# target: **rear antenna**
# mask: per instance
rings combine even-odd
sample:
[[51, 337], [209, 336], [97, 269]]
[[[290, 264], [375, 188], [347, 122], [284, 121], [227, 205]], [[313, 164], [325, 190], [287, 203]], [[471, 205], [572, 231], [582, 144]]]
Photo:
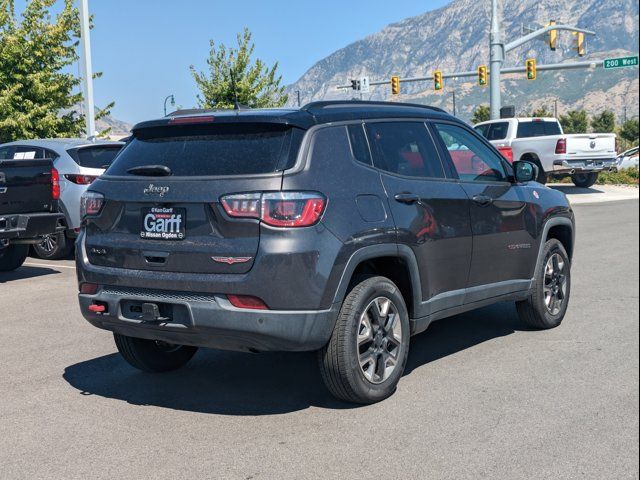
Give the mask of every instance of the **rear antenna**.
[[233, 92], [234, 96], [234, 110], [237, 110], [236, 111], [241, 109], [240, 105], [238, 101], [237, 88], [233, 71], [233, 69], [230, 69], [229, 71], [231, 79]]

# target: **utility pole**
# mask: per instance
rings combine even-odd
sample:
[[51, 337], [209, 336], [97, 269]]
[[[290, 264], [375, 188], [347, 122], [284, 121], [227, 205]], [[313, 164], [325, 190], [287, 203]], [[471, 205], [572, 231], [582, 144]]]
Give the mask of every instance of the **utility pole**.
[[558, 99], [555, 99], [554, 102], [554, 117], [557, 118], [558, 118]]
[[498, 16], [498, 0], [492, 0], [492, 16], [490, 38], [490, 119], [499, 119], [500, 115], [501, 99], [501, 92], [500, 88], [501, 84], [500, 78], [501, 74], [501, 69], [504, 62], [505, 52], [503, 35], [500, 29], [500, 22]]
[[452, 93], [453, 109], [453, 115], [455, 118], [456, 114], [456, 96], [455, 89]]
[[298, 90], [296, 91], [297, 97], [297, 103], [298, 107], [301, 107], [301, 94], [300, 90]]
[[81, 29], [81, 64], [83, 75], [83, 82], [86, 128], [86, 135], [89, 140], [94, 141], [96, 136], [95, 117], [95, 111], [93, 85], [93, 75], [91, 58], [90, 31], [88, 0], [79, 0], [80, 25]]

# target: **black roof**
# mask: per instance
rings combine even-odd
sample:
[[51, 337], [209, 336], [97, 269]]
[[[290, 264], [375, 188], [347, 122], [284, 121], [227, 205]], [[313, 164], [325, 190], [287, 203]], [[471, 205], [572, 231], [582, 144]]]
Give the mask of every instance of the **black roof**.
[[267, 109], [249, 109], [231, 110], [197, 109], [177, 111], [162, 119], [141, 122], [133, 127], [132, 131], [146, 128], [164, 126], [174, 123], [179, 123], [179, 119], [188, 118], [205, 118], [211, 116], [218, 122], [282, 123], [306, 129], [318, 124], [352, 120], [383, 118], [391, 117], [396, 118], [453, 118], [443, 110], [436, 107], [417, 104], [351, 100], [353, 101], [322, 101], [310, 103], [298, 109], [289, 108]]

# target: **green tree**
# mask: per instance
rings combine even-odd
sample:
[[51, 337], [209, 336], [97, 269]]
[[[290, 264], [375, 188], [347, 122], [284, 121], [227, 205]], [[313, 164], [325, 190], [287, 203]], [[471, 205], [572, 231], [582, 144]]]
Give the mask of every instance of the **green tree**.
[[208, 72], [197, 72], [193, 64], [190, 68], [192, 74], [200, 91], [197, 99], [201, 108], [234, 108], [236, 95], [239, 104], [255, 108], [279, 107], [284, 105], [288, 99], [281, 84], [282, 79], [281, 75], [277, 75], [278, 61], [271, 68], [259, 59], [252, 60], [255, 45], [251, 40], [251, 33], [246, 27], [242, 34], [237, 35], [238, 48], [228, 48], [221, 43], [218, 47], [212, 39], [210, 43], [210, 54], [207, 60]]
[[632, 119], [624, 122], [621, 126], [619, 132], [619, 136], [623, 139], [631, 144], [638, 144], [639, 134], [639, 123], [638, 119]]
[[479, 105], [474, 109], [472, 118], [471, 119], [471, 123], [475, 125], [475, 124], [483, 122], [490, 120], [490, 109], [489, 105], [483, 105]]
[[[16, 15], [13, 0], [0, 0], [0, 143], [20, 139], [77, 136], [82, 132], [84, 123], [75, 108], [82, 100], [82, 94], [78, 92], [80, 80], [65, 70], [79, 58], [76, 53], [79, 33], [79, 15], [74, 6], [74, 0], [65, 0], [61, 11], [53, 20], [49, 12], [57, 0], [28, 0], [20, 19]], [[99, 117], [108, 114], [112, 104], [98, 112]]]
[[615, 131], [615, 114], [611, 111], [606, 110], [601, 113], [593, 117], [591, 121], [591, 128], [594, 133], [611, 133]]
[[540, 118], [544, 118], [553, 117], [553, 113], [552, 113], [546, 109], [547, 108], [543, 106], [536, 109], [532, 112], [530, 116], [533, 117]]
[[582, 110], [571, 110], [565, 115], [560, 116], [559, 120], [565, 133], [572, 134], [587, 133], [589, 122], [586, 111]]

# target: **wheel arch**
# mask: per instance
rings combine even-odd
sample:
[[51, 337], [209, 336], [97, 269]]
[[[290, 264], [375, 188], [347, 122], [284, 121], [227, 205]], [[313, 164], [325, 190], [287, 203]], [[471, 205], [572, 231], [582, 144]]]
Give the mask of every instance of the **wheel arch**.
[[388, 278], [397, 285], [406, 303], [410, 319], [419, 309], [421, 290], [419, 271], [416, 258], [413, 252], [408, 246], [393, 244], [384, 244], [365, 247], [354, 252], [349, 259], [345, 268], [335, 295], [334, 302], [340, 302], [344, 299], [352, 285], [353, 279], [360, 275], [375, 274]]
[[536, 265], [537, 265], [541, 262], [544, 251], [544, 247], [547, 241], [551, 239], [556, 239], [562, 243], [566, 250], [570, 260], [572, 260], [574, 251], [575, 237], [574, 224], [571, 219], [564, 217], [553, 217], [546, 221], [543, 230]]

